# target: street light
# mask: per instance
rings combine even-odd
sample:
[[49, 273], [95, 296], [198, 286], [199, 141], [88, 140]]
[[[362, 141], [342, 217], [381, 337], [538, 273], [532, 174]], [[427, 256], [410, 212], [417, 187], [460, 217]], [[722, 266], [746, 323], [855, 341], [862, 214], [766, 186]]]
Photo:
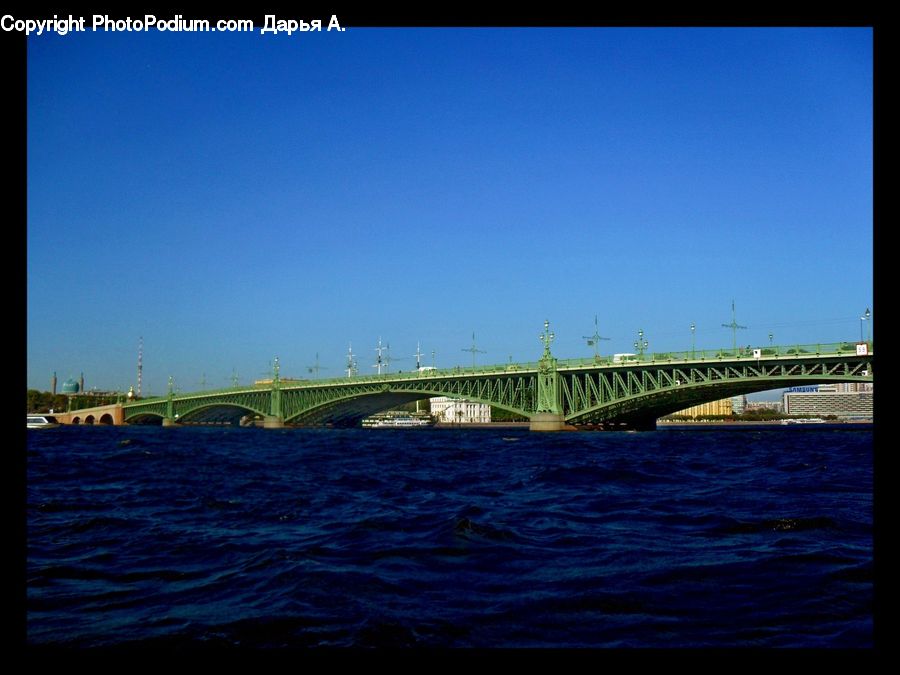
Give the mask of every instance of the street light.
[[648, 347], [649, 343], [644, 338], [644, 334], [642, 328], [638, 332], [638, 339], [634, 343], [634, 347], [639, 353], [640, 358], [643, 359], [644, 350]]
[[860, 342], [864, 342], [863, 333], [863, 322], [869, 319], [871, 315], [870, 309], [866, 308], [864, 315], [860, 317], [860, 327], [861, 333]]
[[695, 329], [696, 327], [694, 322], [692, 322], [690, 326], [690, 328], [692, 335], [692, 359], [695, 358]]

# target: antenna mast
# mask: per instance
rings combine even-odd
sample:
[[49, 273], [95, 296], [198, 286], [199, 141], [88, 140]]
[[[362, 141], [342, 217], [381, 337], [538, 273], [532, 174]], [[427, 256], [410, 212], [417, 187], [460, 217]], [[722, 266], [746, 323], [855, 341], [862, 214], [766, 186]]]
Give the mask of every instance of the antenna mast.
[[421, 358], [423, 355], [420, 350], [420, 344], [417, 340], [417, 351], [414, 356], [416, 357], [416, 370], [421, 372]]
[[320, 369], [327, 369], [327, 367], [321, 366], [319, 364], [319, 355], [317, 351], [314, 366], [307, 366], [308, 373], [315, 373], [315, 377], [318, 378]]
[[353, 357], [352, 350], [352, 343], [349, 343], [348, 354], [347, 374], [348, 378], [352, 378], [358, 371], [357, 364]]
[[142, 391], [142, 358], [143, 340], [142, 335], [139, 339], [139, 349], [137, 365], [137, 397], [140, 398]]
[[388, 373], [392, 362], [392, 361], [405, 360], [405, 357], [398, 357], [392, 358], [390, 355], [390, 344], [386, 342], [386, 346], [385, 348], [387, 353], [385, 359], [385, 365], [387, 369]]
[[729, 324], [722, 324], [722, 327], [731, 328], [733, 335], [733, 352], [736, 352], [736, 329], [745, 329], [748, 327], [741, 325], [737, 324], [735, 320], [735, 307], [734, 300], [732, 300], [732, 322]]
[[477, 349], [475, 341], [475, 335], [473, 331], [472, 338], [473, 342], [472, 347], [468, 348], [463, 348], [462, 351], [467, 351], [472, 353], [473, 363], [473, 371], [475, 368], [475, 357], [476, 353], [487, 353], [486, 351]]
[[598, 342], [601, 340], [610, 340], [610, 338], [600, 336], [598, 330], [598, 318], [595, 314], [595, 333], [591, 336], [582, 336], [587, 342], [588, 346], [594, 346], [594, 352], [595, 360], [599, 357], [598, 346]]
[[376, 347], [375, 351], [377, 352], [377, 356], [376, 363], [372, 367], [377, 369], [377, 373], [378, 375], [382, 374], [382, 369], [385, 365], [382, 358], [382, 352], [383, 350], [381, 337], [379, 337], [377, 349]]

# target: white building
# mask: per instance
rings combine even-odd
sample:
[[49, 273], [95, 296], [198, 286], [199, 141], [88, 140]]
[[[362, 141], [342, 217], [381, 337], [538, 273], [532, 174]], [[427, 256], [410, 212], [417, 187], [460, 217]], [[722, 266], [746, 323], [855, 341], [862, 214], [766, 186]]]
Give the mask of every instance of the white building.
[[454, 424], [491, 423], [491, 413], [489, 404], [473, 402], [466, 399], [460, 399], [443, 396], [430, 398], [430, 407], [432, 415], [438, 423]]
[[753, 411], [766, 409], [778, 412], [782, 412], [782, 401], [764, 401], [750, 402], [748, 401], [746, 405], [746, 411]]
[[783, 409], [785, 414], [794, 415], [834, 415], [838, 417], [852, 417], [873, 418], [873, 402], [874, 394], [873, 390], [863, 391], [838, 391], [831, 389], [831, 385], [819, 386], [818, 391], [788, 391], [783, 394]]
[[[858, 383], [839, 383], [835, 384], [835, 391], [842, 393], [871, 392], [873, 391], [873, 383], [869, 382], [860, 382]], [[822, 391], [821, 386], [819, 391]]]

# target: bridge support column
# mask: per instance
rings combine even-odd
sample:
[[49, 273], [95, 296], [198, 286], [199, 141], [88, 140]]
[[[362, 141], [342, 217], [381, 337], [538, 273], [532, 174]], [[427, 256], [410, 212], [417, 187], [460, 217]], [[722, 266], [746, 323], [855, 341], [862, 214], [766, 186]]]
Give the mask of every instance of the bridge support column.
[[167, 427], [176, 426], [176, 421], [172, 418], [168, 417], [164, 417], [162, 420], [162, 425], [163, 427]]
[[539, 412], [532, 415], [530, 422], [530, 431], [561, 431], [567, 428], [563, 414], [546, 412]]
[[544, 321], [544, 334], [539, 336], [544, 345], [544, 352], [539, 362], [537, 378], [537, 391], [536, 412], [531, 416], [530, 431], [560, 431], [566, 428], [565, 419], [560, 402], [559, 387], [559, 378], [557, 370], [557, 361], [550, 352], [550, 344], [554, 338], [554, 334], [549, 331], [549, 321]]
[[284, 422], [282, 417], [273, 415], [263, 417], [263, 428], [272, 429], [277, 429], [284, 428]]

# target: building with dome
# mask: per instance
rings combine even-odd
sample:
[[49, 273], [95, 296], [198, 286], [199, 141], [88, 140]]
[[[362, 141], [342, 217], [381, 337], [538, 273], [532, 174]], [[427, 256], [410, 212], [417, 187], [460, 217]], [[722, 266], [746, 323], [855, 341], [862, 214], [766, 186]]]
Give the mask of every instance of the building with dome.
[[70, 377], [62, 385], [62, 393], [68, 396], [76, 395], [80, 392], [81, 388], [79, 382]]

